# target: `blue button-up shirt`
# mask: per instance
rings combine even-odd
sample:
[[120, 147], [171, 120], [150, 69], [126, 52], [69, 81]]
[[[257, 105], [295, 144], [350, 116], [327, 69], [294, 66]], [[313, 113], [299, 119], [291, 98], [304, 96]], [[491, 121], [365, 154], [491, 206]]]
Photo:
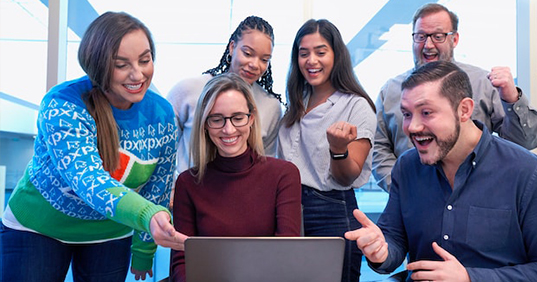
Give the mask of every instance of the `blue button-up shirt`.
[[410, 262], [421, 260], [442, 260], [432, 249], [432, 242], [436, 242], [460, 261], [465, 266], [472, 281], [537, 281], [537, 158], [534, 154], [515, 144], [492, 135], [481, 123], [475, 122], [483, 131], [479, 143], [458, 169], [452, 190], [440, 164], [433, 166], [421, 164], [417, 150], [411, 148], [399, 158], [392, 172], [392, 186], [388, 203], [377, 223], [384, 233], [389, 247], [389, 258], [375, 270], [381, 273], [389, 273], [401, 264], [407, 254]]

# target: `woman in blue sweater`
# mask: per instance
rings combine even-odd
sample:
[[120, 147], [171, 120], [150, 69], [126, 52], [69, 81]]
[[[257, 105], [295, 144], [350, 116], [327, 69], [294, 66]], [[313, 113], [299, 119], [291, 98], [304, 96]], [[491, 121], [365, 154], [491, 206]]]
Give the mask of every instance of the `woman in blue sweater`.
[[38, 116], [34, 155], [11, 197], [0, 225], [0, 281], [64, 281], [71, 262], [75, 281], [125, 281], [132, 253], [131, 270], [137, 279], [152, 275], [151, 267], [156, 244], [181, 250], [185, 237], [174, 230], [167, 207], [172, 186], [177, 132], [172, 107], [167, 101], [149, 89], [153, 73], [154, 45], [149, 31], [141, 22], [127, 14], [107, 12], [90, 24], [81, 42], [78, 55], [80, 64], [88, 76], [56, 85], [43, 97]]

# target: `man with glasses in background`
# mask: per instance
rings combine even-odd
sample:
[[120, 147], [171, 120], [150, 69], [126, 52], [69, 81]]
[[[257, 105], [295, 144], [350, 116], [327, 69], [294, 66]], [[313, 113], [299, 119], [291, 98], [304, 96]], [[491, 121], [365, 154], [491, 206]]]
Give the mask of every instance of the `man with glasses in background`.
[[[413, 19], [413, 50], [415, 69], [427, 63], [434, 61], [448, 61], [454, 63], [469, 75], [474, 95], [473, 99], [476, 105], [472, 118], [481, 121], [492, 132], [496, 132], [499, 136], [516, 143], [528, 149], [537, 148], [537, 111], [529, 106], [529, 101], [515, 85], [512, 75], [508, 67], [495, 67], [489, 72], [472, 65], [455, 62], [453, 54], [459, 40], [457, 15], [440, 4], [429, 3], [417, 10]], [[403, 117], [400, 110], [401, 83], [414, 69], [389, 80], [382, 88], [376, 103], [378, 124], [375, 139], [373, 157], [373, 173], [379, 186], [388, 192], [391, 184], [391, 171], [398, 157], [407, 149], [412, 148], [412, 144], [402, 130], [402, 123]]]

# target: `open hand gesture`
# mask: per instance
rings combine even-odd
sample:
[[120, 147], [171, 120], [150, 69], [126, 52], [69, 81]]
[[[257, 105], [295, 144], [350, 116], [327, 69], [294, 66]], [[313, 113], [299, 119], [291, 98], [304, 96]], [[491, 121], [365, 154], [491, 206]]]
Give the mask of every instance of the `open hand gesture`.
[[469, 276], [464, 266], [452, 255], [441, 247], [435, 242], [432, 243], [433, 250], [444, 260], [442, 261], [427, 261], [425, 260], [408, 263], [407, 268], [409, 271], [413, 271], [411, 278], [415, 281], [439, 281], [470, 282]]

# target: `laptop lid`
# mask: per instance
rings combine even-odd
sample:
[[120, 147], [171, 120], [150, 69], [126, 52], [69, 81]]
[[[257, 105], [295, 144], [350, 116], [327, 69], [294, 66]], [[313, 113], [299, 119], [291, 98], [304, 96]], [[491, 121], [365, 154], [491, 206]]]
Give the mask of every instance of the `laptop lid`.
[[345, 243], [343, 238], [337, 237], [189, 237], [185, 242], [185, 257], [186, 277], [188, 282], [253, 282], [276, 281], [280, 282], [297, 281], [320, 282], [341, 281]]

